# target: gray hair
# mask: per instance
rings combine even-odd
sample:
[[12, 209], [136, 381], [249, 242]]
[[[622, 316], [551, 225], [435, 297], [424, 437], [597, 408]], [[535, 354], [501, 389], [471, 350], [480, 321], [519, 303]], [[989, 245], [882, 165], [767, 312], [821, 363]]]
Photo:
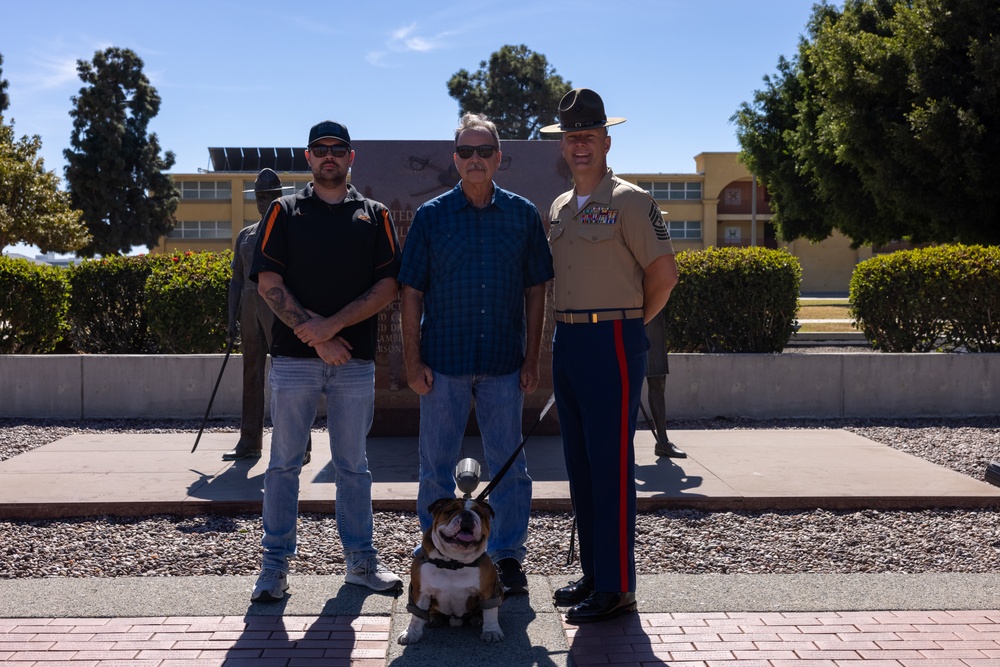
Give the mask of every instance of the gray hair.
[[470, 113], [466, 113], [461, 117], [459, 125], [455, 132], [456, 147], [461, 133], [467, 130], [481, 130], [489, 132], [493, 137], [498, 151], [500, 147], [500, 139], [496, 125], [482, 114]]

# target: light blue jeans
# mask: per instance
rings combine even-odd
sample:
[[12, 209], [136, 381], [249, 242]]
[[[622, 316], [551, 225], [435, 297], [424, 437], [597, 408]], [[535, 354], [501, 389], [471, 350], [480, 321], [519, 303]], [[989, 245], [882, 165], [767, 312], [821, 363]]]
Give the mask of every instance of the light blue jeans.
[[[482, 482], [473, 497], [485, 487], [487, 479], [500, 470], [520, 444], [523, 394], [520, 388], [520, 371], [508, 375], [498, 376], [477, 375], [453, 376], [435, 373], [431, 392], [420, 397], [418, 517], [423, 532], [433, 523], [427, 508], [437, 499], [455, 497], [454, 471], [460, 457], [461, 447], [473, 399], [486, 460], [481, 472]], [[524, 561], [533, 480], [528, 476], [525, 453], [521, 451], [514, 463], [487, 499], [495, 512], [487, 551], [494, 561], [510, 557]]]
[[296, 554], [296, 528], [298, 513], [299, 479], [306, 447], [320, 396], [326, 395], [329, 438], [336, 485], [336, 521], [348, 568], [376, 552], [372, 544], [373, 522], [371, 499], [371, 479], [366, 454], [366, 439], [372, 423], [374, 404], [374, 361], [352, 360], [341, 366], [328, 365], [321, 360], [278, 356], [272, 359], [270, 374], [272, 433], [269, 464], [264, 477], [263, 522], [263, 568], [288, 572], [288, 560]]

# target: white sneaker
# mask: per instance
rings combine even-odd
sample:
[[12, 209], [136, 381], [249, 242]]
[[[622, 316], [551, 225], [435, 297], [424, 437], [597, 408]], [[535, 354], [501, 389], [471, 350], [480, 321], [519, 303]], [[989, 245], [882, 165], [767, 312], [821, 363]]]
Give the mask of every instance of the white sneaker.
[[284, 596], [285, 591], [288, 589], [287, 574], [279, 570], [273, 569], [264, 569], [259, 576], [254, 588], [250, 601], [259, 602], [272, 602], [281, 600]]
[[365, 586], [374, 591], [383, 592], [398, 591], [402, 589], [402, 580], [379, 562], [375, 555], [367, 557], [348, 569], [346, 576], [347, 583]]

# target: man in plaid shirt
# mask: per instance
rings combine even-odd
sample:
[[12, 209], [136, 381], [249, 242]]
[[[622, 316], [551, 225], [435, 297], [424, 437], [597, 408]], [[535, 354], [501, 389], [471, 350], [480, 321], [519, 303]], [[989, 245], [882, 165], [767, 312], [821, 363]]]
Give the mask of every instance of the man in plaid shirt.
[[[496, 186], [492, 179], [501, 162], [499, 135], [494, 124], [479, 114], [465, 114], [456, 132], [454, 162], [462, 179], [454, 189], [422, 205], [416, 213], [406, 239], [399, 279], [402, 286], [402, 333], [408, 385], [420, 396], [418, 512], [422, 531], [433, 523], [428, 508], [436, 499], [455, 496], [454, 472], [473, 400], [488, 468], [496, 474], [520, 445], [523, 395], [535, 391], [539, 380], [539, 357], [545, 305], [545, 283], [553, 277], [552, 259], [538, 209], [526, 199]], [[496, 513], [487, 551], [496, 564], [506, 593], [527, 593], [527, 581], [520, 564], [524, 560], [531, 496], [531, 483], [523, 450], [504, 478], [491, 493], [490, 501]]]

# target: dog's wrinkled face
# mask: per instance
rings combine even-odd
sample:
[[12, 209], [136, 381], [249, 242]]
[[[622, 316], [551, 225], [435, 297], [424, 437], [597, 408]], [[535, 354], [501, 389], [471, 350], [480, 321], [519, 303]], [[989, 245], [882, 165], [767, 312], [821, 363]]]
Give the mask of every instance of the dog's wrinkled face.
[[448, 558], [462, 562], [471, 562], [480, 556], [485, 550], [490, 531], [490, 525], [494, 510], [485, 502], [469, 499], [441, 499], [434, 502], [429, 508], [433, 518], [431, 538], [435, 548]]

